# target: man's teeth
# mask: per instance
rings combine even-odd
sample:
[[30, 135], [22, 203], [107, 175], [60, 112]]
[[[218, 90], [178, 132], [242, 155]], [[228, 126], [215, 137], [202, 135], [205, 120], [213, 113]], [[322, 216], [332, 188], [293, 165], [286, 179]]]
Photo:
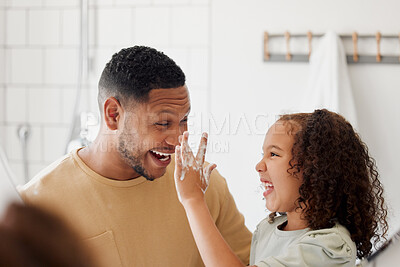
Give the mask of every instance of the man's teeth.
[[150, 150], [152, 152], [160, 156], [167, 157], [168, 157], [173, 153], [164, 153], [156, 151]]

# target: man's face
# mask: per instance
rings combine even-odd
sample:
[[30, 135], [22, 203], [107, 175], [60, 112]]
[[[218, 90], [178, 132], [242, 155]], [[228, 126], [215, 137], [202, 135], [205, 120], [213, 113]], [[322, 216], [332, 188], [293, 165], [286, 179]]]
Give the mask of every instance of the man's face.
[[154, 89], [150, 91], [148, 102], [137, 104], [134, 108], [125, 107], [125, 114], [118, 138], [118, 151], [123, 160], [138, 174], [150, 180], [161, 177], [165, 172], [168, 165], [171, 161], [171, 155], [175, 152], [175, 147], [178, 143], [178, 136], [187, 130], [187, 120], [190, 110], [190, 103], [189, 94], [186, 86], [170, 89]]

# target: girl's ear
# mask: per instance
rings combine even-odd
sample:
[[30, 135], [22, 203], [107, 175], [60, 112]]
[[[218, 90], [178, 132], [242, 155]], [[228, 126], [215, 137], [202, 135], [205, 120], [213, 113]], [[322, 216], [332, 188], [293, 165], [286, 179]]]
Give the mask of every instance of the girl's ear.
[[121, 117], [123, 113], [123, 109], [117, 99], [113, 97], [110, 97], [105, 101], [103, 109], [104, 115], [104, 119], [107, 126], [110, 130], [117, 130], [119, 126], [120, 120], [121, 122]]

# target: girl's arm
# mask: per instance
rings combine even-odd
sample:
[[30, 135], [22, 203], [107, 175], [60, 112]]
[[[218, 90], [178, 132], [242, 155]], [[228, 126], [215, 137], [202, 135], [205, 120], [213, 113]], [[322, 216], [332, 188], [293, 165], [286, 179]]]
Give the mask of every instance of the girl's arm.
[[244, 266], [240, 260], [235, 254], [223, 238], [216, 226], [209, 211], [204, 197], [204, 193], [207, 189], [209, 176], [211, 172], [216, 166], [215, 164], [204, 167], [204, 161], [207, 142], [207, 135], [203, 134], [200, 144], [198, 153], [195, 159], [188, 143], [188, 132], [185, 132], [180, 139], [181, 145], [176, 147], [175, 172], [175, 182], [179, 199], [185, 210], [193, 235], [203, 261], [206, 266], [227, 266], [231, 267]]

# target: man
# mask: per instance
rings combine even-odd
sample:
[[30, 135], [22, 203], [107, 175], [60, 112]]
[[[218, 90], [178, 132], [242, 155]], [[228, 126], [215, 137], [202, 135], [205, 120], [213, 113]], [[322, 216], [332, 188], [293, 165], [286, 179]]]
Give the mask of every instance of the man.
[[[151, 48], [137, 46], [122, 50], [113, 56], [105, 68], [100, 79], [98, 99], [102, 117], [102, 121], [99, 135], [91, 145], [77, 150], [51, 165], [36, 176], [21, 191], [22, 197], [26, 203], [39, 206], [58, 214], [67, 220], [81, 234], [89, 248], [95, 253], [99, 266], [199, 266], [203, 265], [188, 224], [184, 210], [178, 200], [174, 183], [174, 159], [172, 155], [178, 142], [178, 138], [187, 128], [187, 118], [190, 111], [189, 93], [185, 84], [185, 75], [175, 62], [162, 53]], [[251, 239], [251, 234], [244, 225], [244, 218], [238, 211], [224, 179], [215, 170], [210, 179], [210, 185], [205, 196], [213, 218], [224, 237], [238, 256], [247, 264]]]

